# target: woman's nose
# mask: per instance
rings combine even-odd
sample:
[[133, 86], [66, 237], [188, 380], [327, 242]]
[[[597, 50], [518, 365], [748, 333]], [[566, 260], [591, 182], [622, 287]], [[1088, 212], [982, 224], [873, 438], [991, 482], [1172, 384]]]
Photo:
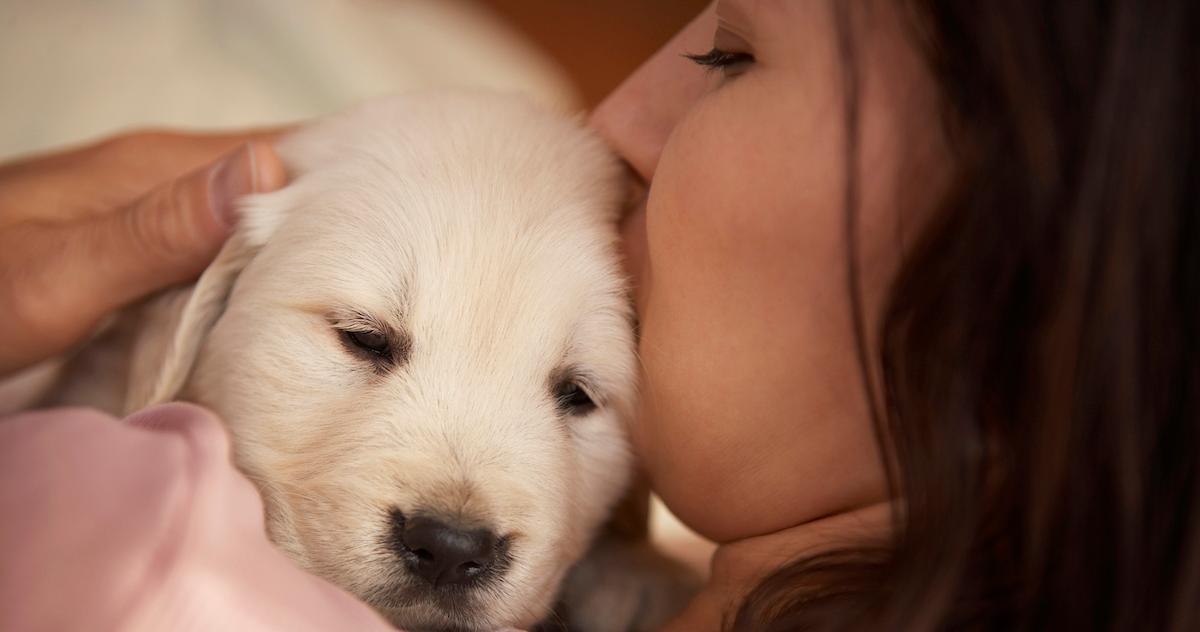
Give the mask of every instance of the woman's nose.
[[711, 47], [716, 24], [715, 7], [709, 6], [627, 79], [592, 112], [589, 123], [632, 168], [643, 181], [648, 183], [652, 178], [663, 147], [676, 125], [708, 87], [705, 71], [683, 57], [685, 53], [705, 52]]

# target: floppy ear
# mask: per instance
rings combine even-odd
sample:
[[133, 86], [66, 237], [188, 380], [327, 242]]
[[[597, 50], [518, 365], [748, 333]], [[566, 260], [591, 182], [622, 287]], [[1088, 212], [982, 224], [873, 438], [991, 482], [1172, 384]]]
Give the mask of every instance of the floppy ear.
[[284, 165], [289, 184], [273, 192], [248, 195], [238, 200], [239, 216], [237, 228], [214, 260], [192, 287], [163, 293], [143, 305], [139, 315], [141, 330], [132, 351], [124, 402], [126, 413], [151, 405], [170, 401], [178, 396], [185, 385], [207, 336], [223, 313], [238, 276], [276, 231], [288, 212], [304, 195], [303, 175], [339, 161], [347, 143], [331, 141], [341, 138], [356, 138], [355, 134], [374, 133], [374, 128], [343, 124], [335, 115], [333, 122], [321, 121], [291, 132], [276, 142], [275, 149]]
[[248, 196], [239, 201], [240, 217], [238, 228], [193, 286], [163, 293], [144, 304], [136, 315], [141, 330], [131, 352], [124, 410], [128, 413], [155, 404], [167, 402], [177, 397], [190, 374], [205, 339], [224, 311], [236, 279], [278, 226], [285, 208], [286, 187], [276, 192]]

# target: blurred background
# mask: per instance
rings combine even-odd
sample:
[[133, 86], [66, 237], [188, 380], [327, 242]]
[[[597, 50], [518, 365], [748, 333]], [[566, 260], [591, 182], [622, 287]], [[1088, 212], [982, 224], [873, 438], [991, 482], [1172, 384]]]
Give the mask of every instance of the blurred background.
[[132, 127], [161, 126], [196, 128], [259, 126], [301, 120], [336, 110], [371, 96], [435, 86], [480, 86], [525, 93], [556, 107], [579, 109], [593, 106], [702, 8], [705, 0], [338, 0], [0, 0], [0, 159], [93, 138]]
[[[591, 108], [707, 4], [705, 0], [0, 0], [0, 162], [31, 153], [85, 142], [133, 128], [164, 127], [191, 129], [242, 128], [297, 122], [340, 109], [372, 96], [442, 86], [484, 87], [522, 93], [551, 106], [574, 112]], [[703, 573], [712, 547], [687, 531], [657, 503], [652, 513], [653, 532], [662, 547]]]

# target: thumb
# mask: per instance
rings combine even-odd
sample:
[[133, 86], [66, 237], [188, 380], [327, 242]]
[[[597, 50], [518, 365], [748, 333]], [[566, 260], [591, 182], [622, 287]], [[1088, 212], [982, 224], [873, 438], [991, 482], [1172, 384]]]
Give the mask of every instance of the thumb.
[[274, 190], [285, 184], [285, 174], [281, 162], [267, 143], [251, 141], [212, 165], [185, 175], [154, 190], [124, 208], [68, 222], [19, 224], [10, 228], [0, 251], [0, 310], [8, 317], [8, 326], [0, 328], [0, 375], [60, 352], [86, 335], [105, 314], [159, 289], [194, 278], [213, 259], [233, 226], [235, 199], [244, 194]]
[[246, 194], [275, 190], [285, 183], [285, 174], [282, 164], [269, 145], [262, 142], [249, 142], [209, 166], [185, 175], [157, 188], [118, 212], [93, 218], [94, 230], [77, 231], [78, 238], [84, 241], [76, 252], [90, 254], [83, 262], [82, 280], [100, 294], [97, 302], [109, 302], [108, 308], [119, 306], [159, 289], [195, 278], [216, 255], [236, 222], [235, 200]]

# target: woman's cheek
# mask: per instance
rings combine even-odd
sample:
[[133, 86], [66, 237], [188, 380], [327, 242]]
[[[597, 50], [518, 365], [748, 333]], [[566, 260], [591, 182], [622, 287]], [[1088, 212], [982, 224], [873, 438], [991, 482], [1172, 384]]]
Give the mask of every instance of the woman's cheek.
[[664, 150], [650, 194], [644, 229], [646, 249], [644, 270], [639, 280], [640, 350], [643, 368], [642, 409], [634, 431], [635, 446], [658, 492], [686, 522], [706, 532], [714, 503], [725, 503], [721, 496], [736, 487], [729, 484], [754, 448], [750, 440], [755, 428], [736, 422], [739, 415], [756, 416], [740, 399], [755, 396], [753, 377], [763, 370], [755, 361], [757, 344], [746, 338], [746, 323], [758, 309], [750, 302], [761, 289], [737, 284], [758, 262], [743, 257], [746, 218], [736, 218], [737, 200], [756, 202], [737, 183], [742, 175], [721, 160], [720, 139], [704, 134], [717, 128], [703, 125], [682, 124]]
[[[757, 109], [755, 118], [739, 117], [730, 92], [699, 107], [677, 128], [663, 152], [651, 190], [645, 227], [647, 251], [640, 307], [644, 379], [642, 411], [633, 437], [656, 490], [681, 518], [706, 536], [721, 540], [782, 528], [841, 504], [840, 491], [814, 481], [827, 480], [831, 460], [852, 451], [861, 454], [868, 473], [874, 454], [864, 409], [847, 404], [861, 400], [845, 298], [845, 264], [841, 252], [840, 162], [825, 151], [831, 140], [814, 131], [805, 139], [789, 137], [781, 129], [809, 129], [795, 118], [804, 110], [787, 103]], [[782, 498], [795, 510], [795, 516], [768, 510]]]
[[[702, 252], [711, 235], [700, 234], [700, 227], [694, 220], [705, 208], [698, 208], [692, 194], [696, 188], [707, 188], [692, 178], [713, 167], [699, 149], [695, 138], [682, 139], [686, 128], [680, 128], [664, 148], [649, 195], [644, 223], [645, 261], [638, 281], [640, 332], [639, 348], [643, 371], [641, 408], [633, 434], [635, 446], [656, 489], [677, 512], [691, 506], [686, 489], [694, 479], [692, 471], [696, 459], [706, 459], [712, 439], [709, 432], [721, 423], [712, 409], [712, 394], [706, 393], [712, 368], [704, 358], [715, 357], [712, 338], [714, 323], [702, 318], [709, 300], [703, 278], [712, 258]], [[686, 515], [683, 520], [695, 524], [695, 518]], [[636, 235], [636, 226], [626, 232]]]

